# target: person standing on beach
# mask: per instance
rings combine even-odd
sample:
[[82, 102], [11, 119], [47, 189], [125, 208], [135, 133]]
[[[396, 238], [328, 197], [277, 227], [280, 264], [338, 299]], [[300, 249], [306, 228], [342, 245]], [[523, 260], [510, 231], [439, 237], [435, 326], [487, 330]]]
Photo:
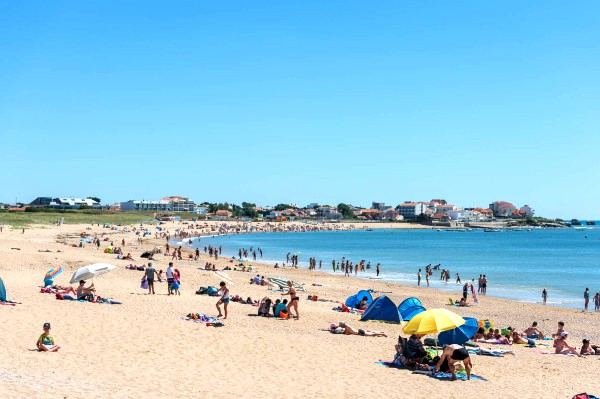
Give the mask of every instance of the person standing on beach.
[[598, 292], [597, 292], [594, 297], [595, 311], [599, 311], [600, 309], [600, 293]]
[[221, 297], [217, 303], [216, 304], [219, 313], [217, 317], [223, 317], [223, 315], [221, 311], [220, 304], [223, 304], [224, 308], [224, 319], [227, 319], [228, 312], [227, 310], [230, 299], [229, 290], [224, 281], [220, 281], [220, 288], [219, 293], [221, 293]]
[[376, 276], [378, 277], [380, 273], [380, 264], [379, 262], [376, 266]]
[[417, 275], [418, 284], [416, 285], [420, 286], [421, 276], [421, 269], [419, 269]]
[[154, 279], [155, 275], [158, 276], [158, 274], [154, 268], [151, 262], [149, 262], [147, 267], [145, 271], [145, 276], [147, 280], [148, 286], [148, 294], [155, 294], [154, 285]]
[[478, 279], [478, 293], [482, 293], [482, 285], [483, 275], [480, 274], [479, 278]]
[[482, 294], [486, 295], [487, 291], [487, 280], [486, 275], [483, 275], [482, 282]]
[[166, 270], [166, 274], [168, 286], [168, 295], [172, 295], [173, 289], [174, 276], [173, 271], [173, 262], [169, 262], [169, 264]]
[[287, 281], [288, 288], [288, 292], [281, 295], [290, 295], [291, 300], [288, 304], [287, 309], [288, 316], [287, 317], [288, 319], [291, 318], [291, 308], [294, 308], [296, 315], [296, 319], [299, 320], [299, 313], [298, 308], [299, 298], [291, 280]]
[[589, 299], [589, 288], [586, 288], [584, 294], [584, 310], [587, 311], [588, 311]]
[[429, 287], [429, 275], [430, 275], [428, 271], [425, 272], [426, 286]]
[[547, 296], [548, 294], [546, 288], [544, 288], [542, 292], [543, 305], [544, 304], [548, 303], [547, 302]]

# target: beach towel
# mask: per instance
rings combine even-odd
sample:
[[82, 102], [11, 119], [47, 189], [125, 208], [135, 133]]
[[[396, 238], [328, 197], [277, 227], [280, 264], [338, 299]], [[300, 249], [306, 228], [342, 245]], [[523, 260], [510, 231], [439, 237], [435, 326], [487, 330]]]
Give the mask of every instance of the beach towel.
[[[271, 277], [267, 279], [270, 283], [269, 290], [278, 291], [288, 290], [287, 289], [287, 285], [288, 279], [282, 278], [277, 278]], [[292, 281], [292, 284], [294, 288], [298, 291], [306, 292], [305, 288], [301, 285], [297, 283]], [[271, 285], [274, 285], [278, 287], [278, 289], [275, 289], [271, 288]]]
[[394, 368], [401, 369], [406, 368], [403, 366], [392, 362], [382, 361], [378, 361], [374, 363], [377, 364], [379, 364], [390, 368]]
[[[431, 374], [430, 372], [424, 372], [429, 374], [430, 376], [439, 380], [450, 381], [451, 381], [452, 375], [451, 373], [439, 372]], [[467, 380], [467, 376], [466, 372], [462, 373], [457, 371], [456, 376], [457, 380], [461, 380], [465, 381]], [[471, 374], [471, 380], [475, 380], [488, 381], [485, 378], [474, 374]], [[423, 374], [423, 372], [422, 372], [416, 371], [412, 373]]]

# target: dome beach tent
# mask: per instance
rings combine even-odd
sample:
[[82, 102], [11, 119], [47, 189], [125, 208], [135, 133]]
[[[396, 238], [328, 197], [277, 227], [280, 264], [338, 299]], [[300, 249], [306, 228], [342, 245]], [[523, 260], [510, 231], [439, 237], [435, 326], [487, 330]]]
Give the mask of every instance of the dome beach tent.
[[398, 311], [404, 321], [410, 321], [413, 317], [422, 312], [426, 310], [422, 305], [421, 301], [419, 299], [412, 297], [405, 299], [398, 307]]
[[14, 305], [18, 303], [18, 302], [11, 301], [7, 299], [6, 289], [4, 284], [1, 278], [0, 279], [0, 305], [16, 306]]
[[369, 321], [367, 320], [390, 322], [394, 323], [398, 323], [402, 322], [402, 317], [401, 317], [395, 304], [386, 296], [381, 296], [376, 299], [371, 304], [365, 311], [360, 321]]
[[356, 308], [362, 299], [365, 297], [367, 298], [367, 305], [369, 305], [373, 302], [373, 298], [369, 292], [365, 290], [361, 290], [356, 294], [351, 296], [346, 299], [345, 304], [347, 306], [350, 308]]
[[1, 278], [0, 279], [0, 302], [6, 302], [7, 300], [6, 293], [6, 289], [4, 284]]

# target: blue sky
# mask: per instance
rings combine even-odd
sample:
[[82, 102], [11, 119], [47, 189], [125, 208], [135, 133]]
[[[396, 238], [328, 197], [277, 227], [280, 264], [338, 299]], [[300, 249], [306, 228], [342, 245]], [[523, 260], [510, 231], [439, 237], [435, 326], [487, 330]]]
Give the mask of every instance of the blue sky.
[[202, 201], [254, 202], [265, 205], [283, 202], [369, 205], [373, 199], [390, 203], [443, 197], [461, 206], [484, 206], [497, 199], [532, 205], [541, 216], [600, 218], [595, 202], [600, 196], [598, 161], [600, 85], [600, 3], [596, 1], [460, 2], [431, 1], [227, 2], [80, 1], [4, 2], [0, 3], [0, 139], [1, 145], [0, 202], [30, 201], [39, 196], [98, 196], [107, 202], [157, 198], [178, 193]]

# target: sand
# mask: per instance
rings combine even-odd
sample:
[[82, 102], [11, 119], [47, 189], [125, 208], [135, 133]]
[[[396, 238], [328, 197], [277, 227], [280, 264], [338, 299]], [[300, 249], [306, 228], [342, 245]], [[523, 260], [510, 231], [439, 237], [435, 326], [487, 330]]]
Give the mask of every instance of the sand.
[[[304, 270], [284, 270], [265, 265], [256, 265], [261, 275], [288, 277], [305, 284], [308, 292], [300, 297], [301, 320], [281, 320], [255, 317], [257, 307], [231, 302], [225, 327], [216, 328], [181, 320], [189, 311], [216, 315], [216, 298], [193, 294], [199, 286], [218, 285], [218, 280], [210, 273], [199, 269], [207, 260], [175, 262], [182, 274], [181, 296], [167, 296], [166, 283], [157, 283], [157, 295], [149, 296], [140, 287], [142, 272], [125, 270], [127, 263], [90, 246], [80, 248], [69, 246], [79, 242], [78, 234], [88, 226], [65, 225], [12, 231], [6, 228], [0, 235], [0, 274], [7, 288], [9, 298], [22, 303], [16, 306], [0, 306], [0, 394], [2, 398], [43, 398], [216, 397], [344, 398], [381, 397], [451, 398], [471, 396], [513, 398], [569, 398], [580, 392], [600, 393], [597, 377], [600, 356], [581, 358], [540, 353], [547, 349], [512, 346], [516, 354], [503, 357], [473, 356], [474, 372], [489, 381], [443, 381], [375, 364], [379, 360], [392, 360], [401, 326], [359, 321], [357, 316], [333, 312], [334, 302], [308, 302], [307, 295], [317, 295], [323, 299], [342, 301], [349, 295], [366, 288], [393, 292], [389, 296], [397, 303], [409, 296], [418, 296], [427, 308], [447, 307], [448, 293], [429, 289], [332, 275]], [[483, 296], [478, 307], [451, 309], [461, 315], [493, 319], [498, 326], [515, 326], [522, 331], [535, 319], [545, 333], [554, 331], [558, 320], [565, 321], [572, 345], [580, 346], [584, 336], [600, 342], [600, 314], [569, 309], [522, 303]], [[54, 266], [63, 265], [66, 271], [54, 281], [65, 285], [79, 265], [106, 261], [117, 266], [115, 270], [94, 280], [100, 295], [122, 301], [123, 305], [113, 305], [59, 301], [52, 295], [39, 293], [44, 273]], [[266, 295], [274, 299], [281, 297], [247, 281], [255, 274], [231, 271], [229, 275], [235, 280], [231, 294], [259, 299]], [[333, 335], [319, 330], [341, 320], [361, 328], [386, 331], [388, 337], [375, 338]], [[52, 322], [54, 337], [62, 348], [58, 353], [40, 353], [34, 350], [43, 322]], [[136, 235], [94, 227], [92, 232], [110, 234], [111, 240], [135, 243]], [[129, 243], [124, 251], [133, 253], [139, 265], [142, 247]], [[166, 269], [167, 258], [159, 255], [156, 268]], [[226, 259], [219, 259], [218, 266], [229, 264]]]

